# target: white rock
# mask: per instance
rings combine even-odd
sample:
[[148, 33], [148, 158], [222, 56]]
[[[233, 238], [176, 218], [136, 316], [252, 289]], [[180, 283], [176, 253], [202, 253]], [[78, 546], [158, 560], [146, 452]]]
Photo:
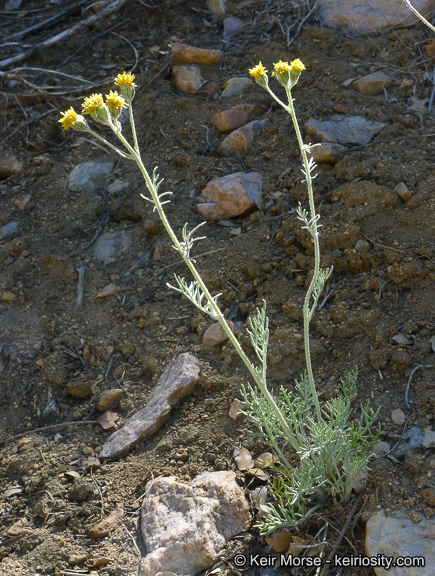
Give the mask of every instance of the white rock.
[[394, 560], [398, 557], [424, 557], [426, 566], [412, 567], [403, 567], [393, 566], [388, 570], [383, 567], [375, 567], [374, 570], [377, 576], [435, 576], [434, 560], [435, 556], [434, 550], [435, 524], [433, 520], [422, 519], [419, 523], [415, 523], [404, 513], [399, 513], [394, 517], [387, 517], [384, 511], [380, 510], [367, 521], [365, 546], [367, 556], [374, 557], [381, 555]]
[[[399, 26], [408, 25], [419, 21], [402, 0], [366, 0], [362, 2], [355, 2], [355, 0], [317, 0], [317, 12], [324, 25], [358, 36], [359, 35], [374, 33]], [[412, 4], [421, 14], [426, 15], [435, 9], [433, 0], [412, 0]]]
[[235, 535], [248, 529], [250, 522], [249, 507], [242, 490], [235, 481], [235, 473], [228, 471], [205, 473], [196, 477], [191, 486], [176, 481], [175, 477], [161, 477], [149, 482], [146, 487], [146, 495], [142, 509], [142, 531], [148, 555], [142, 560], [141, 568], [143, 576], [154, 576], [161, 571], [174, 571], [178, 574], [189, 574], [193, 576], [200, 571], [210, 567], [226, 544]]

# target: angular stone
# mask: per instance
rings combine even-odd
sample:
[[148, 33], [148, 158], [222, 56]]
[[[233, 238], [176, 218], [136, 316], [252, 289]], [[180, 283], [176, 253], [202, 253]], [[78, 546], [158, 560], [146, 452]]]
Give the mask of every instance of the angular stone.
[[357, 145], [363, 145], [367, 143], [388, 124], [365, 119], [360, 116], [354, 116], [344, 117], [340, 115], [332, 115], [329, 120], [321, 121], [311, 118], [304, 126], [305, 132], [316, 141], [344, 144]]
[[176, 481], [174, 476], [167, 478], [161, 477], [149, 482], [145, 488], [146, 496], [143, 503], [141, 522], [143, 536], [148, 554], [142, 561], [141, 568], [144, 575], [151, 575], [165, 571], [174, 571], [178, 574], [195, 574], [212, 566], [218, 555], [233, 536], [248, 529], [250, 522], [249, 507], [242, 490], [235, 481], [235, 472], [225, 471], [221, 472], [207, 472], [196, 477], [191, 486]]
[[143, 222], [143, 227], [144, 231], [151, 235], [156, 235], [160, 234], [163, 230], [163, 226], [160, 221], [156, 221], [148, 218]]
[[338, 144], [330, 143], [320, 143], [320, 144], [312, 148], [309, 153], [314, 160], [317, 164], [323, 163], [336, 164], [343, 156], [348, 150], [347, 148]]
[[377, 576], [434, 576], [434, 563], [426, 560], [434, 557], [434, 546], [435, 526], [433, 520], [422, 519], [418, 524], [414, 523], [408, 514], [398, 513], [393, 517], [387, 517], [384, 511], [380, 510], [373, 515], [367, 523], [365, 545], [367, 556], [372, 557], [382, 555], [394, 560], [398, 557], [426, 557], [425, 567], [400, 567], [392, 565], [388, 571], [383, 567], [375, 567], [374, 570]]
[[242, 28], [242, 27], [245, 23], [244, 21], [237, 17], [228, 17], [230, 18], [225, 18], [223, 22], [224, 28], [223, 34], [224, 38], [228, 37], [234, 34]]
[[177, 407], [193, 390], [199, 378], [199, 369], [196, 358], [189, 354], [183, 353], [167, 365], [153, 390], [148, 404], [129, 419], [121, 429], [113, 433], [106, 441], [99, 456], [101, 458], [112, 458], [117, 457], [129, 451], [132, 446], [148, 438], [161, 428], [169, 418], [172, 408]]
[[0, 154], [0, 179], [5, 179], [10, 177], [18, 173], [22, 170], [22, 166], [13, 153], [3, 151]]
[[[317, 5], [318, 15], [325, 26], [340, 30], [358, 36], [377, 32], [399, 26], [409, 25], [419, 21], [404, 2], [395, 0], [371, 0], [367, 2], [356, 2], [352, 0], [318, 0]], [[433, 0], [412, 0], [412, 4], [422, 15], [428, 15], [434, 8]]]
[[89, 529], [88, 534], [96, 538], [100, 538], [106, 535], [115, 529], [120, 523], [123, 517], [124, 511], [122, 507], [118, 507], [105, 519], [101, 522], [94, 526]]
[[196, 205], [200, 215], [209, 220], [220, 220], [237, 216], [256, 209], [261, 206], [261, 193], [263, 178], [261, 174], [254, 172], [250, 173], [238, 172], [210, 181], [206, 186], [200, 195], [207, 202]]
[[125, 391], [121, 389], [111, 389], [102, 392], [99, 397], [98, 402], [96, 406], [96, 410], [103, 412], [110, 409], [114, 407], [121, 398]]
[[224, 83], [224, 89], [221, 95], [223, 97], [229, 97], [237, 95], [241, 95], [247, 87], [251, 87], [255, 86], [255, 81], [250, 77], [235, 77], [230, 79]]
[[256, 134], [268, 123], [268, 119], [263, 120], [256, 120], [245, 125], [228, 135], [224, 140], [219, 147], [219, 149], [223, 155], [227, 157], [242, 158], [250, 152]]
[[[203, 336], [203, 344], [207, 346], [212, 346], [221, 344], [229, 339], [227, 335], [221, 326], [218, 321], [207, 328]], [[234, 325], [230, 320], [229, 322], [230, 328], [233, 329]]]
[[201, 76], [201, 72], [198, 66], [192, 65], [175, 65], [172, 69], [172, 77], [175, 84], [177, 88], [183, 92], [192, 93], [197, 91], [201, 85], [203, 81]]
[[412, 196], [412, 194], [407, 186], [404, 182], [400, 182], [394, 189], [394, 190], [403, 201], [407, 202]]
[[79, 399], [86, 399], [91, 397], [93, 393], [92, 389], [94, 385], [94, 381], [87, 381], [83, 382], [70, 382], [67, 386], [68, 394], [73, 397]]
[[252, 118], [265, 112], [264, 107], [248, 104], [237, 105], [227, 110], [215, 114], [210, 121], [221, 133], [224, 133], [238, 128], [248, 123]]
[[176, 56], [179, 61], [186, 64], [201, 64], [220, 63], [224, 54], [219, 50], [214, 50], [202, 49], [182, 44], [174, 44], [172, 47], [172, 54]]
[[101, 191], [107, 183], [114, 165], [114, 162], [106, 162], [102, 163], [92, 162], [87, 162], [77, 165], [71, 172], [68, 179], [68, 188], [74, 192], [80, 192], [93, 193]]
[[379, 95], [384, 93], [384, 89], [387, 89], [391, 86], [392, 82], [391, 78], [381, 71], [378, 71], [360, 78], [352, 83], [353, 88], [357, 90], [361, 94], [365, 96], [370, 96]]

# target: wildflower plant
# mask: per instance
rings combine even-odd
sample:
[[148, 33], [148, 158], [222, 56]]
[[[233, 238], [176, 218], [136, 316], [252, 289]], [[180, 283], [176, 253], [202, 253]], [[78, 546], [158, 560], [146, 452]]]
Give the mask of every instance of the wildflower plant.
[[[258, 525], [265, 535], [280, 527], [295, 525], [305, 520], [311, 512], [322, 505], [328, 496], [344, 501], [348, 500], [359, 474], [367, 469], [371, 446], [377, 437], [370, 431], [377, 415], [369, 406], [363, 409], [359, 422], [354, 423], [350, 420], [352, 400], [356, 389], [357, 371], [352, 372], [342, 381], [337, 397], [321, 405], [315, 385], [311, 362], [309, 325], [324, 286], [332, 270], [320, 269], [319, 218], [315, 210], [312, 182], [315, 163], [308, 155], [312, 147], [303, 143], [295, 113], [291, 91], [305, 67], [299, 59], [290, 63], [279, 61], [273, 74], [286, 91], [288, 104], [284, 104], [269, 87], [267, 72], [261, 62], [248, 72], [292, 118], [302, 156], [303, 170], [307, 184], [309, 210], [299, 206], [298, 216], [312, 237], [314, 245], [314, 273], [303, 304], [306, 371], [295, 384], [295, 392], [291, 393], [282, 387], [277, 399], [267, 387], [267, 361], [269, 333], [265, 302], [250, 321], [249, 336], [259, 363], [252, 362], [231, 329], [220, 309], [218, 302], [219, 295], [212, 296], [197, 269], [191, 253], [194, 243], [204, 238], [194, 236], [203, 223], [189, 231], [186, 223], [179, 239], [170, 225], [163, 208], [172, 192], [159, 192], [162, 182], [156, 168], [150, 174], [142, 160], [136, 133], [132, 104], [135, 94], [134, 75], [123, 72], [114, 79], [121, 94], [110, 91], [108, 95], [93, 94], [85, 99], [82, 105], [82, 114], [77, 114], [71, 106], [59, 121], [65, 130], [72, 129], [90, 133], [124, 158], [135, 161], [142, 173], [149, 195], [144, 197], [158, 213], [176, 251], [180, 253], [193, 278], [190, 282], [180, 276], [174, 275], [176, 286], [167, 285], [189, 299], [199, 310], [218, 321], [248, 370], [256, 386], [250, 384], [242, 388], [246, 416], [256, 426], [256, 432], [272, 446], [279, 458], [272, 466], [276, 472], [272, 486], [275, 499], [266, 518]], [[86, 115], [111, 129], [123, 146], [122, 150], [94, 131], [87, 122]], [[123, 135], [119, 115], [124, 108], [128, 107], [133, 145]]]

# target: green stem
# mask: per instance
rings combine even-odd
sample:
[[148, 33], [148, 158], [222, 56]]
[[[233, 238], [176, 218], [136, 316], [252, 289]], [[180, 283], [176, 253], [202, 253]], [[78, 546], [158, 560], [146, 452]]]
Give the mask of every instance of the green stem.
[[315, 302], [311, 311], [309, 307], [310, 302], [320, 271], [320, 249], [319, 240], [316, 223], [316, 215], [312, 182], [306, 148], [302, 138], [293, 104], [293, 100], [291, 94], [291, 89], [286, 89], [289, 105], [285, 104], [278, 98], [274, 94], [267, 83], [265, 87], [268, 92], [291, 116], [302, 156], [307, 185], [310, 210], [311, 222], [313, 222], [313, 231], [310, 230], [313, 239], [315, 259], [313, 276], [306, 294], [303, 307], [304, 327], [304, 338], [305, 356], [308, 379], [315, 407], [316, 414], [318, 422], [322, 421], [321, 411], [313, 375], [310, 350], [310, 337], [309, 324], [314, 310]]
[[297, 451], [299, 448], [299, 444], [278, 407], [272, 395], [267, 387], [264, 372], [260, 375], [254, 366], [246, 355], [237, 339], [230, 328], [219, 308], [213, 299], [205, 284], [190, 258], [184, 252], [167, 218], [152, 180], [138, 152], [137, 153], [120, 132], [114, 130], [117, 136], [125, 146], [132, 157], [136, 162], [141, 171], [156, 208], [164, 226], [173, 243], [174, 246], [179, 252], [204, 294], [209, 304], [214, 316], [218, 321], [260, 389], [269, 404], [272, 408], [282, 428], [285, 432], [293, 448]]

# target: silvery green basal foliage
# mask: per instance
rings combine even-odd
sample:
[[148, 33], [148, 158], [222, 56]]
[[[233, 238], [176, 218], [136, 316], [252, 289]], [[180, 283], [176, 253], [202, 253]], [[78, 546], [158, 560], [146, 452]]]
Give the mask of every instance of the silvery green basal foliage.
[[[295, 391], [291, 393], [282, 388], [277, 399], [267, 387], [267, 358], [269, 334], [265, 303], [250, 320], [249, 334], [259, 365], [252, 362], [231, 330], [218, 305], [218, 295], [212, 296], [196, 268], [191, 252], [195, 242], [202, 239], [194, 236], [201, 224], [189, 232], [186, 223], [179, 240], [167, 219], [163, 207], [172, 192], [159, 192], [162, 182], [155, 168], [150, 175], [143, 163], [136, 134], [132, 104], [135, 94], [134, 75], [125, 73], [116, 76], [115, 82], [122, 94], [110, 91], [109, 95], [93, 94], [84, 100], [81, 114], [77, 114], [72, 107], [62, 114], [60, 122], [65, 130], [73, 129], [90, 133], [110, 147], [123, 157], [135, 161], [142, 172], [149, 194], [145, 199], [150, 202], [158, 213], [172, 241], [174, 249], [180, 253], [194, 280], [189, 281], [175, 274], [176, 287], [170, 286], [185, 296], [201, 311], [219, 322], [250, 374], [255, 385], [249, 384], [242, 389], [246, 415], [256, 428], [256, 433], [274, 449], [279, 460], [271, 466], [274, 470], [273, 493], [275, 500], [270, 506], [270, 513], [258, 525], [262, 533], [267, 534], [281, 527], [294, 525], [303, 521], [330, 496], [335, 500], [347, 501], [359, 475], [367, 470], [371, 447], [377, 436], [372, 434], [371, 428], [378, 414], [370, 408], [361, 408], [361, 419], [356, 423], [350, 421], [352, 399], [356, 390], [357, 370], [342, 380], [336, 397], [321, 406], [316, 389], [311, 365], [309, 325], [314, 313], [319, 297], [332, 270], [320, 269], [319, 225], [314, 203], [312, 185], [314, 161], [308, 158], [310, 147], [303, 144], [293, 105], [291, 91], [305, 67], [299, 59], [290, 63], [280, 62], [275, 65], [274, 75], [287, 92], [288, 105], [284, 104], [269, 88], [267, 73], [261, 63], [250, 70], [250, 75], [291, 115], [301, 151], [303, 162], [303, 169], [308, 189], [308, 211], [299, 205], [298, 216], [313, 239], [315, 260], [313, 276], [304, 301], [304, 336], [306, 372], [295, 385]], [[111, 129], [126, 150], [121, 150], [91, 129], [85, 118], [86, 114]], [[123, 108], [129, 107], [133, 145], [124, 137], [118, 117]]]

